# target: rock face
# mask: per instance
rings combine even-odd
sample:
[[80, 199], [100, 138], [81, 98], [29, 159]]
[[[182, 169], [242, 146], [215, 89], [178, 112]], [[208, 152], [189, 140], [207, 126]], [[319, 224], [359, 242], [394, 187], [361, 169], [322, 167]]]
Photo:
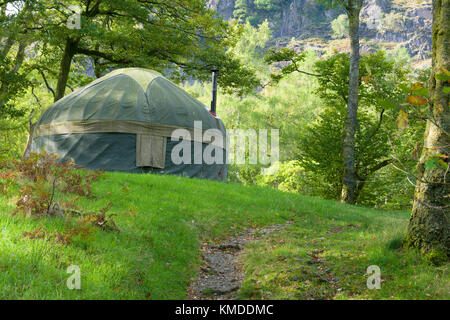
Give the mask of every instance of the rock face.
[[366, 4], [362, 10], [361, 15], [362, 24], [361, 27], [361, 37], [383, 43], [400, 43], [407, 48], [411, 55], [421, 59], [426, 59], [429, 52], [431, 52], [431, 33], [432, 23], [431, 2], [424, 2], [415, 6], [404, 6], [396, 4], [388, 0], [366, 0]]
[[[389, 44], [393, 46], [400, 44], [408, 49], [409, 53], [419, 59], [426, 59], [431, 49], [431, 31], [432, 17], [430, 0], [421, 1], [377, 0], [366, 0], [361, 13], [361, 38], [372, 42]], [[274, 39], [279, 43], [294, 37], [298, 40], [304, 40], [312, 38], [319, 38], [325, 40], [332, 40], [331, 23], [338, 15], [346, 13], [342, 10], [328, 9], [314, 0], [294, 0], [272, 1], [277, 4], [269, 8], [260, 6], [261, 1], [253, 0], [207, 0], [208, 7], [217, 11], [225, 20], [236, 18], [235, 10], [239, 2], [247, 4], [245, 10], [245, 19], [255, 25], [267, 19], [272, 30]]]
[[327, 10], [321, 5], [314, 0], [293, 0], [284, 7], [283, 7], [279, 29], [275, 31], [275, 35], [281, 37], [294, 37], [302, 39], [305, 39], [311, 36], [318, 36], [322, 33], [323, 35], [323, 29], [322, 22], [326, 21], [337, 16], [337, 11], [333, 10]]
[[208, 0], [207, 2], [207, 6], [208, 8], [216, 11], [226, 20], [233, 18], [233, 12], [235, 8], [235, 0]]

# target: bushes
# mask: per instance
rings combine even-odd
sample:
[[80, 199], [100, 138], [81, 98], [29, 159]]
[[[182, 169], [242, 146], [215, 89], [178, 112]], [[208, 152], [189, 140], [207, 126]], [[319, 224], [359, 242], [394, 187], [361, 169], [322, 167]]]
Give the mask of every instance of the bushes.
[[331, 28], [333, 32], [333, 37], [339, 39], [348, 37], [349, 27], [348, 16], [345, 14], [340, 14], [336, 19], [331, 22]]
[[[24, 216], [36, 218], [58, 216], [65, 219], [66, 224], [65, 231], [48, 232], [41, 227], [29, 232], [24, 232], [23, 236], [30, 239], [45, 239], [68, 245], [74, 237], [89, 238], [96, 229], [118, 231], [120, 230], [112, 219], [113, 215], [106, 216], [112, 205], [111, 203], [97, 212], [84, 213], [77, 207], [76, 203], [80, 196], [85, 197], [92, 197], [92, 182], [97, 181], [103, 172], [88, 171], [75, 165], [73, 161], [60, 163], [57, 156], [43, 152], [42, 154], [32, 153], [29, 158], [20, 161], [16, 160], [5, 162], [0, 165], [0, 190], [4, 196], [14, 200], [16, 207], [12, 214], [20, 213]], [[69, 201], [65, 200], [61, 193], [74, 194], [77, 196]]]
[[294, 160], [284, 163], [278, 164], [278, 169], [275, 173], [275, 166], [273, 166], [267, 170], [268, 175], [261, 176], [259, 180], [259, 184], [268, 186], [284, 191], [295, 192], [302, 193], [301, 180], [302, 174], [304, 174], [304, 170], [300, 165], [298, 161]]
[[[229, 181], [250, 184], [266, 185], [285, 191], [289, 191], [331, 199], [339, 199], [341, 195], [343, 162], [342, 157], [342, 138], [347, 106], [349, 63], [349, 55], [336, 53], [318, 58], [313, 52], [304, 51], [298, 65], [299, 69], [319, 76], [314, 77], [296, 72], [287, 75], [278, 83], [272, 83], [262, 88], [260, 93], [243, 97], [221, 95], [219, 103], [219, 113], [227, 129], [279, 129], [280, 163], [280, 171], [272, 176], [261, 176], [260, 166], [242, 165], [230, 166]], [[365, 206], [394, 209], [404, 209], [410, 206], [413, 188], [404, 173], [395, 169], [390, 165], [398, 159], [413, 173], [416, 159], [411, 156], [413, 149], [420, 150], [421, 146], [414, 145], [419, 141], [424, 129], [422, 124], [411, 120], [410, 125], [399, 136], [396, 121], [399, 109], [389, 101], [405, 101], [405, 88], [410, 89], [410, 72], [401, 61], [388, 56], [382, 51], [373, 54], [365, 55], [361, 61], [361, 69], [360, 104], [358, 112], [358, 124], [356, 136], [356, 163], [360, 193], [357, 204]], [[208, 90], [196, 84], [184, 86], [191, 91], [195, 91], [199, 99], [206, 102], [210, 99]], [[248, 54], [248, 61], [256, 59], [256, 55], [241, 50], [242, 55]], [[285, 61], [270, 68], [279, 68], [285, 65]], [[373, 80], [381, 90], [375, 90], [372, 84]], [[243, 42], [239, 47], [246, 48]]]
[[32, 153], [29, 158], [22, 160], [15, 160], [1, 164], [0, 185], [4, 196], [17, 197], [15, 213], [21, 212], [27, 216], [44, 216], [57, 214], [60, 210], [55, 210], [56, 207], [60, 208], [62, 207], [56, 200], [57, 192], [63, 192], [75, 194], [81, 196], [92, 196], [91, 183], [96, 180], [102, 173], [91, 171], [89, 172], [81, 168], [77, 168], [72, 161], [59, 163], [57, 156], [43, 152], [42, 154]]
[[388, 32], [401, 32], [406, 29], [406, 20], [409, 19], [402, 14], [398, 12], [393, 11], [384, 15], [381, 21], [381, 30], [379, 30], [383, 33]]
[[261, 172], [262, 167], [253, 165], [236, 165], [230, 166], [228, 181], [241, 183], [245, 185], [256, 185], [272, 187], [281, 191], [299, 193], [306, 195], [316, 196], [323, 195], [325, 182], [322, 181], [320, 176], [314, 175], [314, 173], [306, 171], [298, 160], [290, 160], [292, 161], [281, 162], [274, 164], [270, 167], [265, 169], [264, 174]]
[[[262, 175], [258, 177], [258, 185], [269, 186], [275, 188], [279, 190], [289, 192], [293, 192], [305, 194], [312, 194], [312, 189], [310, 183], [309, 185], [310, 178], [301, 165], [299, 161], [296, 160], [280, 163], [275, 166], [270, 167], [267, 171], [268, 175]], [[276, 172], [274, 171], [278, 165], [278, 169]]]
[[230, 165], [228, 172], [228, 182], [234, 182], [241, 183], [245, 185], [253, 185], [257, 184], [257, 177], [260, 175], [262, 167], [257, 165], [250, 165], [247, 164], [243, 165]]
[[437, 249], [433, 249], [426, 253], [424, 257], [425, 261], [432, 265], [437, 266], [443, 265], [445, 263], [449, 261], [449, 258], [444, 251]]

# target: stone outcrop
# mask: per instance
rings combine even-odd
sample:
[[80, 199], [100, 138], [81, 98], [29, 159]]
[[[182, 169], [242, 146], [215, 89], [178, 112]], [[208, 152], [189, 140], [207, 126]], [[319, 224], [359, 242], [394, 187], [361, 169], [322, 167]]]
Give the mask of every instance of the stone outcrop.
[[[367, 0], [361, 12], [361, 38], [365, 40], [394, 45], [399, 44], [407, 48], [410, 54], [418, 59], [427, 59], [431, 48], [431, 26], [432, 22], [431, 1], [416, 2], [412, 1], [405, 2], [389, 0]], [[270, 12], [253, 9], [252, 14], [257, 15], [259, 21], [267, 19], [272, 30], [275, 43], [287, 42], [292, 36], [298, 40], [306, 40], [312, 38], [319, 38], [325, 41], [332, 39], [331, 22], [345, 11], [336, 9], [328, 9], [314, 0], [285, 0], [279, 9]], [[237, 0], [208, 0], [208, 7], [216, 11], [226, 20], [234, 18], [234, 12]], [[249, 8], [255, 8], [255, 0], [248, 0]]]

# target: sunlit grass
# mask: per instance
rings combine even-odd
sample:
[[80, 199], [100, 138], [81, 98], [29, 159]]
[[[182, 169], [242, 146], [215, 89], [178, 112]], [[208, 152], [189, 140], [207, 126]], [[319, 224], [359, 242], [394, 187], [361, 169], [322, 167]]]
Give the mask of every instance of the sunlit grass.
[[[186, 288], [198, 264], [200, 242], [227, 236], [233, 232], [244, 228], [279, 223], [293, 216], [293, 202], [286, 197], [276, 197], [274, 191], [269, 189], [251, 188], [207, 181], [168, 176], [141, 175], [109, 173], [93, 186], [95, 197], [91, 199], [80, 199], [84, 211], [98, 210], [110, 202], [114, 204], [110, 211], [119, 215], [114, 218], [121, 231], [120, 233], [99, 231], [89, 240], [80, 239], [67, 246], [43, 239], [30, 240], [23, 237], [22, 233], [43, 226], [50, 232], [57, 229], [64, 230], [64, 220], [60, 218], [25, 218], [11, 215], [12, 207], [6, 198], [0, 198], [0, 298], [9, 299], [151, 299], [185, 298]], [[79, 265], [82, 276], [82, 290], [68, 290], [66, 286], [66, 268], [71, 265]]]
[[[403, 249], [401, 243], [406, 231], [408, 213], [393, 213], [346, 206], [341, 204], [323, 201], [312, 205], [308, 210], [301, 210], [300, 216], [295, 223], [282, 233], [272, 235], [264, 240], [253, 244], [247, 249], [244, 258], [247, 276], [240, 293], [240, 298], [277, 299], [450, 299], [450, 281], [449, 264], [438, 267], [432, 266], [423, 261], [418, 252]], [[381, 275], [381, 290], [370, 290], [367, 286], [367, 268], [373, 265], [380, 267]], [[310, 214], [301, 214], [308, 211]]]
[[[93, 185], [94, 197], [79, 199], [84, 211], [97, 210], [112, 202], [111, 213], [119, 214], [114, 218], [121, 232], [96, 231], [92, 239], [76, 239], [69, 245], [63, 245], [50, 240], [24, 238], [23, 233], [43, 226], [49, 231], [66, 229], [64, 218], [26, 218], [10, 215], [13, 207], [8, 199], [0, 196], [0, 299], [182, 299], [186, 297], [186, 288], [198, 268], [201, 243], [221, 239], [247, 228], [259, 228], [293, 219], [295, 223], [284, 231], [251, 245], [246, 249], [245, 262], [247, 277], [239, 296], [245, 298], [343, 298], [448, 298], [448, 266], [436, 267], [427, 265], [413, 252], [387, 248], [392, 240], [403, 236], [406, 229], [408, 214], [385, 212], [344, 205], [336, 202], [281, 192], [268, 188], [254, 187], [169, 176], [143, 175], [108, 173]], [[309, 253], [315, 249], [324, 249], [320, 257], [338, 280], [339, 292], [317, 280], [317, 270], [307, 263]], [[381, 267], [383, 281], [381, 291], [368, 291], [365, 286], [365, 269], [373, 263]], [[65, 284], [69, 275], [66, 271], [69, 265], [78, 265], [81, 270], [81, 290], [69, 290]], [[326, 233], [331, 229], [341, 226], [347, 228], [350, 224], [355, 227], [336, 233]], [[288, 280], [297, 275], [298, 281]]]

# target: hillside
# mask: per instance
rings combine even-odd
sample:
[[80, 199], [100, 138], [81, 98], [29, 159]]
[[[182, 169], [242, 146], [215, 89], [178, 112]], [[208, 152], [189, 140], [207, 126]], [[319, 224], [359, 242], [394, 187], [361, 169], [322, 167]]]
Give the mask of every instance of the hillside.
[[[332, 46], [347, 50], [346, 46], [342, 47], [342, 43], [336, 43], [341, 37], [333, 36], [332, 22], [345, 12], [341, 9], [328, 9], [314, 0], [208, 0], [208, 6], [225, 19], [238, 19], [257, 25], [268, 19], [273, 35], [271, 45], [285, 46], [290, 43], [299, 50], [309, 47], [321, 52]], [[361, 12], [361, 24], [362, 52], [371, 52], [380, 48], [392, 49], [398, 46], [406, 48], [411, 56], [418, 60], [427, 60], [431, 51], [431, 1], [411, 0], [367, 0]]]
[[[39, 228], [52, 232], [65, 230], [68, 222], [61, 218], [24, 218], [19, 214], [12, 216], [13, 203], [3, 195], [0, 200], [0, 299], [186, 299], [186, 289], [200, 265], [200, 248], [203, 243], [213, 243], [246, 229], [253, 228], [261, 231], [271, 225], [293, 221], [286, 229], [264, 237], [259, 241], [248, 245], [242, 258], [246, 275], [242, 288], [238, 293], [240, 298], [312, 299], [387, 298], [421, 298], [428, 299], [449, 298], [449, 282], [448, 265], [433, 267], [421, 259], [417, 253], [398, 249], [405, 231], [408, 213], [378, 211], [274, 190], [270, 188], [252, 187], [170, 176], [143, 175], [108, 173], [93, 185], [93, 196], [79, 199], [84, 211], [98, 210], [111, 201], [111, 212], [120, 232], [97, 230], [91, 238], [72, 239], [70, 243], [62, 244], [50, 238], [33, 238], [28, 235]], [[367, 290], [365, 270], [373, 264], [380, 266], [382, 273], [382, 290]], [[82, 290], [69, 290], [66, 286], [67, 268], [72, 265], [80, 266]], [[74, 195], [64, 194], [60, 196], [71, 200]]]

